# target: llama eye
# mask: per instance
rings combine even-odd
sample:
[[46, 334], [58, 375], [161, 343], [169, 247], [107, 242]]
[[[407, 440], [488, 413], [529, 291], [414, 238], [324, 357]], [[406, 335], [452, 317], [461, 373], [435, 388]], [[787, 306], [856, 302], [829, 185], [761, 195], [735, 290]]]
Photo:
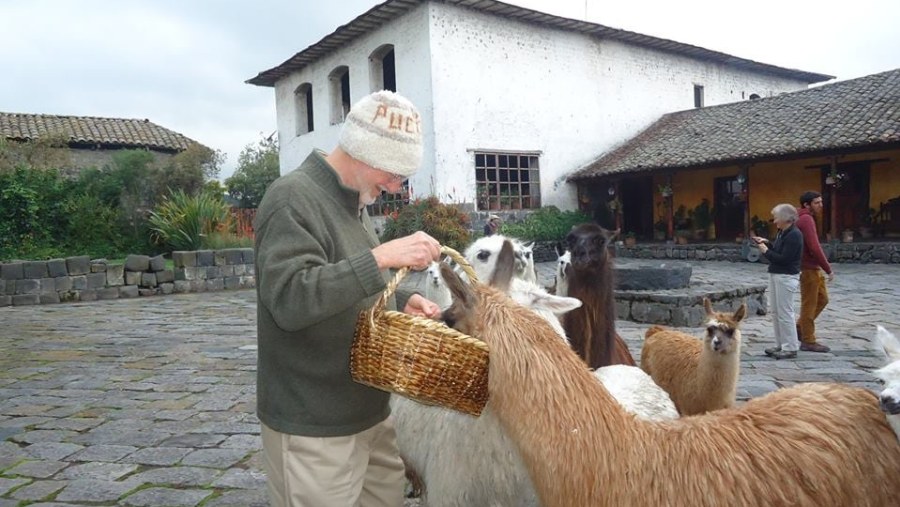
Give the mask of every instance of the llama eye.
[[486, 261], [490, 256], [490, 252], [485, 250], [483, 250], [478, 252], [477, 256], [476, 256], [478, 260], [482, 261]]

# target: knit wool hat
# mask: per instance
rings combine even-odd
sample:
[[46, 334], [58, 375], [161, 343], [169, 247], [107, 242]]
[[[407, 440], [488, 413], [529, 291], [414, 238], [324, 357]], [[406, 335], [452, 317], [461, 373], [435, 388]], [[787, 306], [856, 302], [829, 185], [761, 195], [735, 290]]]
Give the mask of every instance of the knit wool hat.
[[384, 90], [370, 94], [353, 105], [345, 120], [339, 136], [338, 145], [351, 157], [377, 169], [403, 176], [411, 176], [416, 172], [421, 163], [423, 152], [420, 114], [409, 100], [393, 92]]

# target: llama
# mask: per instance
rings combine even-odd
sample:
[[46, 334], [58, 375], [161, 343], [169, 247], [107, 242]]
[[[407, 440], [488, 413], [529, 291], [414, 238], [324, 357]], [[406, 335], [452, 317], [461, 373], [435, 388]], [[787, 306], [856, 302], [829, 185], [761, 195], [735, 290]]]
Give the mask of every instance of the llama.
[[734, 406], [740, 365], [741, 337], [739, 326], [746, 314], [746, 304], [742, 304], [735, 313], [715, 312], [708, 298], [703, 301], [707, 317], [705, 334], [702, 340], [688, 334], [654, 325], [647, 330], [641, 356], [641, 368], [652, 377], [656, 384], [668, 392], [682, 416], [701, 414], [710, 411]]
[[[803, 384], [773, 392], [738, 407], [698, 416], [660, 422], [643, 421], [625, 412], [543, 320], [515, 303], [497, 289], [479, 284], [467, 285], [451, 270], [442, 266], [442, 273], [453, 296], [453, 304], [443, 315], [447, 323], [462, 332], [482, 338], [491, 348], [489, 382], [490, 403], [506, 434], [515, 442], [544, 507], [639, 505], [698, 506], [739, 505], [853, 505], [884, 506], [900, 504], [900, 443], [886, 422], [875, 395], [868, 390], [837, 384]], [[493, 277], [501, 290], [513, 275], [505, 268]], [[512, 255], [506, 248], [500, 255]]]
[[582, 300], [582, 307], [563, 316], [563, 325], [574, 349], [591, 369], [614, 364], [636, 365], [625, 342], [615, 331], [615, 307], [613, 269], [608, 247], [618, 231], [611, 232], [591, 222], [573, 227], [566, 239], [566, 245], [571, 257], [571, 267], [569, 271], [567, 295]]
[[497, 234], [480, 238], [467, 247], [463, 255], [472, 267], [479, 279], [483, 281], [490, 280], [496, 265], [497, 255], [505, 241], [509, 241], [513, 244], [515, 264], [515, 276], [523, 280], [536, 282], [534, 271], [533, 257], [531, 247], [527, 247], [517, 239]]
[[424, 297], [438, 305], [442, 310], [448, 308], [451, 302], [450, 294], [440, 274], [439, 262], [433, 261], [425, 271], [424, 293]]
[[873, 374], [885, 383], [885, 389], [879, 394], [880, 405], [886, 416], [888, 421], [898, 438], [900, 440], [900, 341], [891, 333], [881, 326], [877, 326], [876, 335], [890, 363], [886, 366], [874, 371]]
[[[480, 417], [476, 418], [439, 407], [422, 405], [397, 395], [391, 397], [392, 412], [397, 432], [397, 441], [411, 481], [423, 487], [428, 506], [510, 505], [531, 506], [539, 505], [536, 494], [518, 452], [502, 430], [488, 402]], [[648, 420], [661, 420], [679, 417], [677, 411], [668, 395], [661, 389], [640, 368], [617, 365], [595, 370], [594, 376], [603, 383], [624, 409]], [[560, 338], [566, 338], [556, 316], [581, 305], [577, 299], [553, 296], [535, 284], [513, 277], [507, 290], [514, 301], [533, 311], [551, 325]], [[511, 255], [509, 270], [515, 270]]]
[[554, 294], [561, 296], [568, 296], [568, 278], [571, 268], [571, 253], [567, 250], [562, 253], [557, 252], [558, 257], [555, 278]]

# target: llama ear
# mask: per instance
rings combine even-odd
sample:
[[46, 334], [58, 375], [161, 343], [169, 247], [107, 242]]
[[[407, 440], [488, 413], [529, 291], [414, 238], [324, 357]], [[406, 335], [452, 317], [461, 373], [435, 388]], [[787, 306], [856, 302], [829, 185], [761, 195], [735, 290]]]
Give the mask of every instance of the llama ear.
[[733, 319], [738, 323], [742, 321], [746, 316], [747, 311], [747, 307], [746, 302], [742, 302], [741, 306], [733, 313]]
[[888, 331], [882, 326], [878, 325], [876, 335], [882, 346], [887, 357], [892, 361], [900, 360], [900, 342], [895, 335]]
[[704, 308], [707, 315], [707, 316], [711, 315], [715, 312], [714, 311], [712, 307], [710, 299], [706, 297], [704, 297], [703, 302]]
[[582, 306], [582, 301], [576, 298], [559, 296], [553, 295], [549, 294], [536, 294], [532, 302], [529, 307], [536, 310], [547, 310], [556, 315], [560, 315], [566, 313]]
[[489, 284], [505, 293], [509, 293], [509, 290], [514, 271], [515, 257], [512, 243], [506, 239], [503, 244], [499, 254], [494, 272]]
[[445, 283], [450, 291], [453, 299], [460, 301], [466, 307], [472, 307], [471, 301], [474, 301], [474, 297], [472, 294], [471, 289], [448, 264], [441, 263], [440, 267], [440, 271]]

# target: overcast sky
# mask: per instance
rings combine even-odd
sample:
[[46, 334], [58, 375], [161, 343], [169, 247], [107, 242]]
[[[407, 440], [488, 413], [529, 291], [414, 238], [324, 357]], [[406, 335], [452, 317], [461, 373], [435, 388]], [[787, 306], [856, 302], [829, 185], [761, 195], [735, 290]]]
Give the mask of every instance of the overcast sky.
[[[377, 4], [378, 0], [283, 0], [250, 2], [229, 0], [0, 0], [0, 111], [148, 119], [227, 154], [221, 180], [232, 174], [241, 148], [276, 130], [273, 89], [248, 85], [244, 81], [280, 63]], [[654, 1], [634, 0], [510, 0], [525, 7], [682, 42], [770, 64], [836, 76], [840, 81], [900, 67], [900, 0], [758, 0], [738, 4], [713, 0]]]

